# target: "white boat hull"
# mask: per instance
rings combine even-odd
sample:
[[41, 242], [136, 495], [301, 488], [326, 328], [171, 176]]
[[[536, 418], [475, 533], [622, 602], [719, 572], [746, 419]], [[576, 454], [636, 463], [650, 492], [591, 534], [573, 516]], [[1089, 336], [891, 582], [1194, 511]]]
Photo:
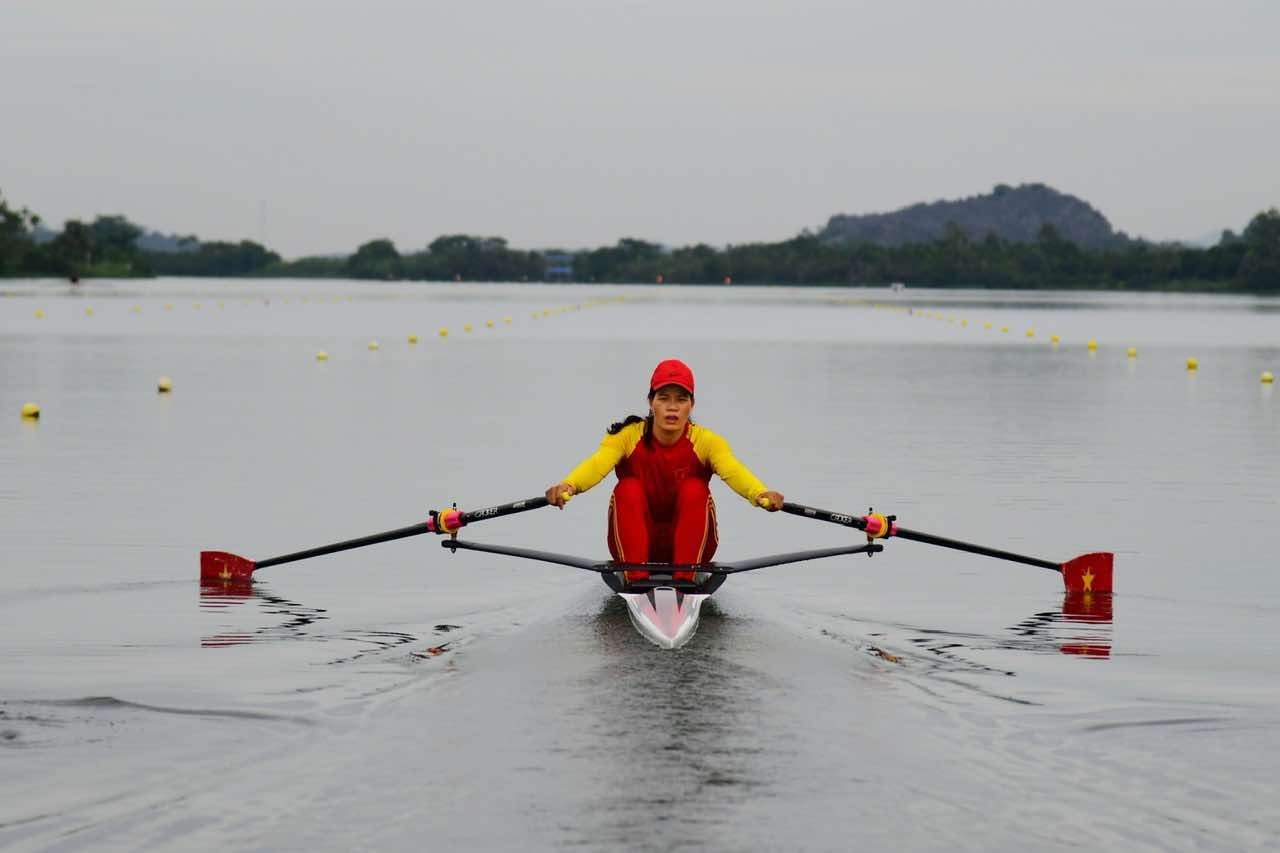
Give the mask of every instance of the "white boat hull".
[[617, 593], [626, 603], [632, 623], [640, 634], [658, 646], [668, 649], [680, 648], [694, 636], [698, 626], [701, 604], [711, 596], [707, 594], [687, 593], [668, 587], [659, 587], [648, 591], [633, 593], [621, 592]]

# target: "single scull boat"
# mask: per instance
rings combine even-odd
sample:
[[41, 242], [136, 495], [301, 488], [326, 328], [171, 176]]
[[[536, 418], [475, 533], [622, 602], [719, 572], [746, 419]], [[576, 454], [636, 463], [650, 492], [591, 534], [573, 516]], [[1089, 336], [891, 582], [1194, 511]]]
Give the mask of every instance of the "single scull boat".
[[[1060, 563], [898, 527], [895, 517], [872, 512], [862, 515], [840, 513], [788, 502], [781, 508], [788, 513], [852, 528], [866, 535], [866, 544], [793, 552], [745, 560], [688, 565], [656, 564], [626, 564], [509, 546], [457, 539], [458, 530], [469, 524], [548, 506], [545, 496], [472, 511], [450, 509], [432, 512], [426, 522], [256, 562], [225, 551], [201, 551], [201, 583], [228, 586], [250, 584], [255, 571], [271, 566], [427, 533], [449, 536], [440, 544], [451, 551], [465, 550], [547, 562], [599, 573], [604, 582], [625, 601], [633, 624], [642, 635], [663, 648], [677, 648], [687, 643], [696, 631], [702, 603], [732, 574], [793, 563], [852, 554], [872, 555], [884, 549], [874, 540], [895, 537], [1059, 571], [1068, 592], [1090, 595], [1109, 595], [1113, 592], [1113, 553], [1097, 551]], [[648, 572], [646, 579], [627, 581], [627, 573]], [[693, 580], [675, 579], [676, 572], [693, 572]]]

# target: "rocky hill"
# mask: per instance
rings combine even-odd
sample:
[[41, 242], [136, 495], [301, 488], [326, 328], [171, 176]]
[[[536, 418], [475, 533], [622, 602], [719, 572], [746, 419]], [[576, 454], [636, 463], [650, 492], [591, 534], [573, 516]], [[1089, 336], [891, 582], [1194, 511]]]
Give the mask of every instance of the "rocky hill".
[[1085, 201], [1038, 183], [1017, 186], [997, 185], [991, 193], [962, 199], [916, 204], [893, 212], [861, 215], [838, 214], [831, 217], [818, 236], [825, 242], [837, 244], [864, 243], [891, 246], [932, 241], [944, 236], [949, 226], [955, 224], [977, 242], [990, 233], [1010, 242], [1034, 242], [1044, 224], [1053, 225], [1061, 236], [1083, 247], [1097, 248], [1127, 244], [1130, 240], [1124, 233], [1115, 231], [1105, 217]]

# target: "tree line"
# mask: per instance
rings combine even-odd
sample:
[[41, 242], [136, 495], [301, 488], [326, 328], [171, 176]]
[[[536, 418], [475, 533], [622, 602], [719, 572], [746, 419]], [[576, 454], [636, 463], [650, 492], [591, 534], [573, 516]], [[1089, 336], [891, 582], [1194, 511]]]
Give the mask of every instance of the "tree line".
[[51, 240], [36, 240], [40, 218], [26, 209], [11, 208], [0, 194], [0, 276], [124, 277], [129, 276], [326, 277], [374, 280], [495, 281], [662, 282], [672, 284], [726, 283], [800, 285], [901, 283], [937, 287], [1168, 289], [1237, 290], [1280, 294], [1280, 212], [1273, 208], [1256, 215], [1240, 235], [1226, 230], [1217, 244], [1207, 249], [1136, 241], [1117, 247], [1087, 250], [1064, 238], [1052, 225], [1044, 225], [1033, 242], [1012, 242], [990, 234], [977, 240], [955, 225], [937, 240], [895, 246], [833, 242], [807, 231], [785, 241], [714, 247], [702, 244], [671, 249], [643, 240], [625, 237], [614, 245], [575, 252], [543, 252], [512, 249], [502, 237], [441, 235], [420, 251], [401, 253], [390, 239], [371, 239], [347, 257], [307, 257], [289, 261], [254, 241], [226, 242], [183, 238], [184, 252], [148, 252], [136, 247], [143, 230], [121, 215], [99, 216], [89, 223], [70, 219]]

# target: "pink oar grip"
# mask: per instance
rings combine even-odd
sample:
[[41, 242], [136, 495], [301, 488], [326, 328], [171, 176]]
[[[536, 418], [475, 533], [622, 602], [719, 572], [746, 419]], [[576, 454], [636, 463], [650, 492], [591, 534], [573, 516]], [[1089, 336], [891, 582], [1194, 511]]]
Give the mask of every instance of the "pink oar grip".
[[444, 534], [453, 532], [461, 528], [464, 524], [463, 513], [455, 509], [441, 511], [427, 520], [427, 527], [430, 532]]
[[884, 516], [877, 514], [863, 515], [864, 531], [868, 536], [878, 538], [885, 538], [893, 536], [897, 534], [898, 528], [896, 522], [891, 522]]

